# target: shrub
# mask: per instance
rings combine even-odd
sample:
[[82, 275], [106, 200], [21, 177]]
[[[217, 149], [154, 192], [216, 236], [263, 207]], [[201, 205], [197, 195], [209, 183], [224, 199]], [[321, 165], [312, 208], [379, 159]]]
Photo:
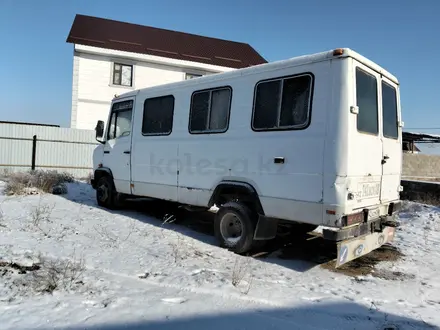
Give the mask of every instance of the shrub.
[[15, 173], [11, 174], [7, 179], [7, 183], [5, 189], [5, 193], [8, 195], [30, 194], [35, 193], [32, 188], [48, 193], [54, 193], [59, 194], [66, 193], [67, 191], [66, 183], [70, 183], [74, 181], [74, 177], [70, 174], [65, 172], [60, 173], [56, 171], [51, 171], [35, 170], [35, 171]]
[[6, 168], [0, 170], [0, 180], [6, 180], [10, 175], [10, 170]]
[[42, 293], [53, 293], [54, 291], [59, 289], [64, 290], [70, 290], [80, 283], [85, 270], [84, 259], [62, 260], [55, 259], [55, 260], [48, 259], [40, 256], [38, 265], [38, 269], [31, 273], [30, 281], [31, 287], [35, 292]]

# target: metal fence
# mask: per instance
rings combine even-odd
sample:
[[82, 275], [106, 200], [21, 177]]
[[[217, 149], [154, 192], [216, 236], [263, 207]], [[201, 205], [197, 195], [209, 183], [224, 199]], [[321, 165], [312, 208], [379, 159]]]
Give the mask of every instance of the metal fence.
[[86, 177], [92, 170], [92, 153], [97, 144], [94, 131], [76, 129], [30, 125], [26, 124], [6, 123], [0, 123], [0, 171], [27, 171], [32, 169], [53, 170], [68, 172], [77, 177]]

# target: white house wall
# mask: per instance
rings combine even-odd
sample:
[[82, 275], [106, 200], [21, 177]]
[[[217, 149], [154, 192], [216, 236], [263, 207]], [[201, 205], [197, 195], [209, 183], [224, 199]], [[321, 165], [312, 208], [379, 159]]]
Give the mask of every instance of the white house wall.
[[79, 68], [79, 56], [75, 56], [75, 51], [74, 53], [73, 69], [72, 90], [72, 99], [71, 120], [71, 127], [74, 127], [73, 128], [77, 126], [77, 114], [78, 94], [78, 90]]
[[76, 129], [83, 129], [87, 130], [94, 129], [98, 120], [102, 120], [107, 123], [108, 112], [109, 113], [110, 102], [100, 103], [90, 102], [85, 102], [79, 100], [77, 104]]
[[[75, 45], [73, 74], [71, 128], [94, 129], [97, 120], [107, 121], [110, 104], [115, 95], [122, 94], [131, 90], [154, 86], [184, 80], [186, 73], [199, 74], [210, 74], [225, 71], [229, 71], [234, 69], [213, 66], [194, 62], [174, 60], [161, 57], [102, 49], [94, 47]], [[126, 87], [112, 85], [112, 71], [114, 62], [133, 65], [133, 87]]]

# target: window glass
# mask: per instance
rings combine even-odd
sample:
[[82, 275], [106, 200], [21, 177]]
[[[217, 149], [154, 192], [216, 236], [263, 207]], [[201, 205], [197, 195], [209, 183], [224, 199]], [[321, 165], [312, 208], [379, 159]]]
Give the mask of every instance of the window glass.
[[123, 66], [122, 68], [121, 85], [126, 86], [131, 86], [132, 68], [131, 66]]
[[167, 96], [159, 97], [154, 98], [146, 99], [144, 103], [144, 107], [142, 129], [142, 133], [145, 135], [170, 134], [172, 130], [173, 121], [174, 105], [174, 98], [171, 94]]
[[133, 66], [131, 65], [125, 65], [117, 63], [114, 63], [113, 68], [113, 84], [116, 85], [132, 87], [132, 76]]
[[377, 81], [375, 77], [358, 68], [356, 70], [356, 91], [357, 105], [359, 108], [359, 113], [357, 116], [357, 127], [358, 131], [373, 134], [378, 134], [378, 115], [377, 92]]
[[200, 133], [217, 132], [226, 131], [228, 126], [231, 100], [231, 88], [222, 88], [220, 89], [216, 89], [198, 92], [195, 92], [192, 97], [190, 116], [190, 123], [189, 127], [191, 133], [195, 132]]
[[212, 92], [211, 99], [211, 107], [209, 125], [209, 129], [214, 130], [222, 130], [226, 129], [228, 120], [229, 108], [230, 104], [229, 100], [230, 100], [230, 89], [222, 89], [220, 90], [216, 90]]
[[257, 130], [286, 129], [298, 129], [307, 126], [309, 122], [311, 95], [312, 77], [308, 75], [286, 78], [282, 78], [260, 83], [257, 84], [253, 118], [253, 128]]
[[133, 101], [122, 101], [124, 102], [115, 103], [112, 108], [112, 112], [109, 124], [107, 139], [109, 140], [118, 138], [122, 136], [126, 136], [130, 135], [131, 128]]
[[305, 125], [308, 120], [311, 79], [310, 76], [303, 76], [284, 80], [280, 119], [279, 127], [300, 126]]
[[116, 114], [114, 111], [111, 116], [109, 127], [108, 136], [108, 140], [116, 139], [115, 138], [116, 118]]
[[190, 115], [190, 132], [197, 131], [202, 131], [206, 129], [206, 125], [208, 116], [210, 97], [210, 91], [200, 92], [193, 94]]
[[266, 82], [258, 84], [257, 88], [255, 106], [254, 110], [253, 125], [254, 129], [268, 129], [277, 128], [278, 118], [278, 109], [280, 93], [281, 80], [276, 80], [274, 81]]
[[383, 123], [383, 133], [384, 137], [396, 139], [398, 138], [398, 134], [397, 101], [396, 89], [390, 85], [382, 81], [382, 101]]
[[131, 126], [132, 112], [133, 111], [130, 110], [126, 111], [121, 111], [117, 113], [116, 126], [116, 138], [120, 137], [121, 136], [125, 136], [129, 135], [131, 131]]

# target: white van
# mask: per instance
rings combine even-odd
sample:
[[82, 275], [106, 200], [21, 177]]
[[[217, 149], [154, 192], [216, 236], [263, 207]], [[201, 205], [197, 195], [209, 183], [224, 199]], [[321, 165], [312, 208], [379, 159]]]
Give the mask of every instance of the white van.
[[97, 139], [102, 143], [93, 153], [94, 179], [92, 184], [96, 191], [99, 205], [115, 209], [125, 197], [148, 197], [176, 202], [184, 206], [208, 209], [215, 205], [218, 209], [214, 226], [220, 245], [239, 253], [246, 253], [256, 244], [276, 237], [278, 228], [289, 226], [295, 232], [307, 232], [323, 225], [322, 236], [338, 243], [338, 266], [367, 253], [394, 239], [395, 215], [400, 209], [402, 150], [399, 84], [396, 78], [378, 65], [349, 49], [337, 49], [325, 52], [138, 90], [129, 92], [113, 99], [107, 123], [99, 121], [96, 128]]

